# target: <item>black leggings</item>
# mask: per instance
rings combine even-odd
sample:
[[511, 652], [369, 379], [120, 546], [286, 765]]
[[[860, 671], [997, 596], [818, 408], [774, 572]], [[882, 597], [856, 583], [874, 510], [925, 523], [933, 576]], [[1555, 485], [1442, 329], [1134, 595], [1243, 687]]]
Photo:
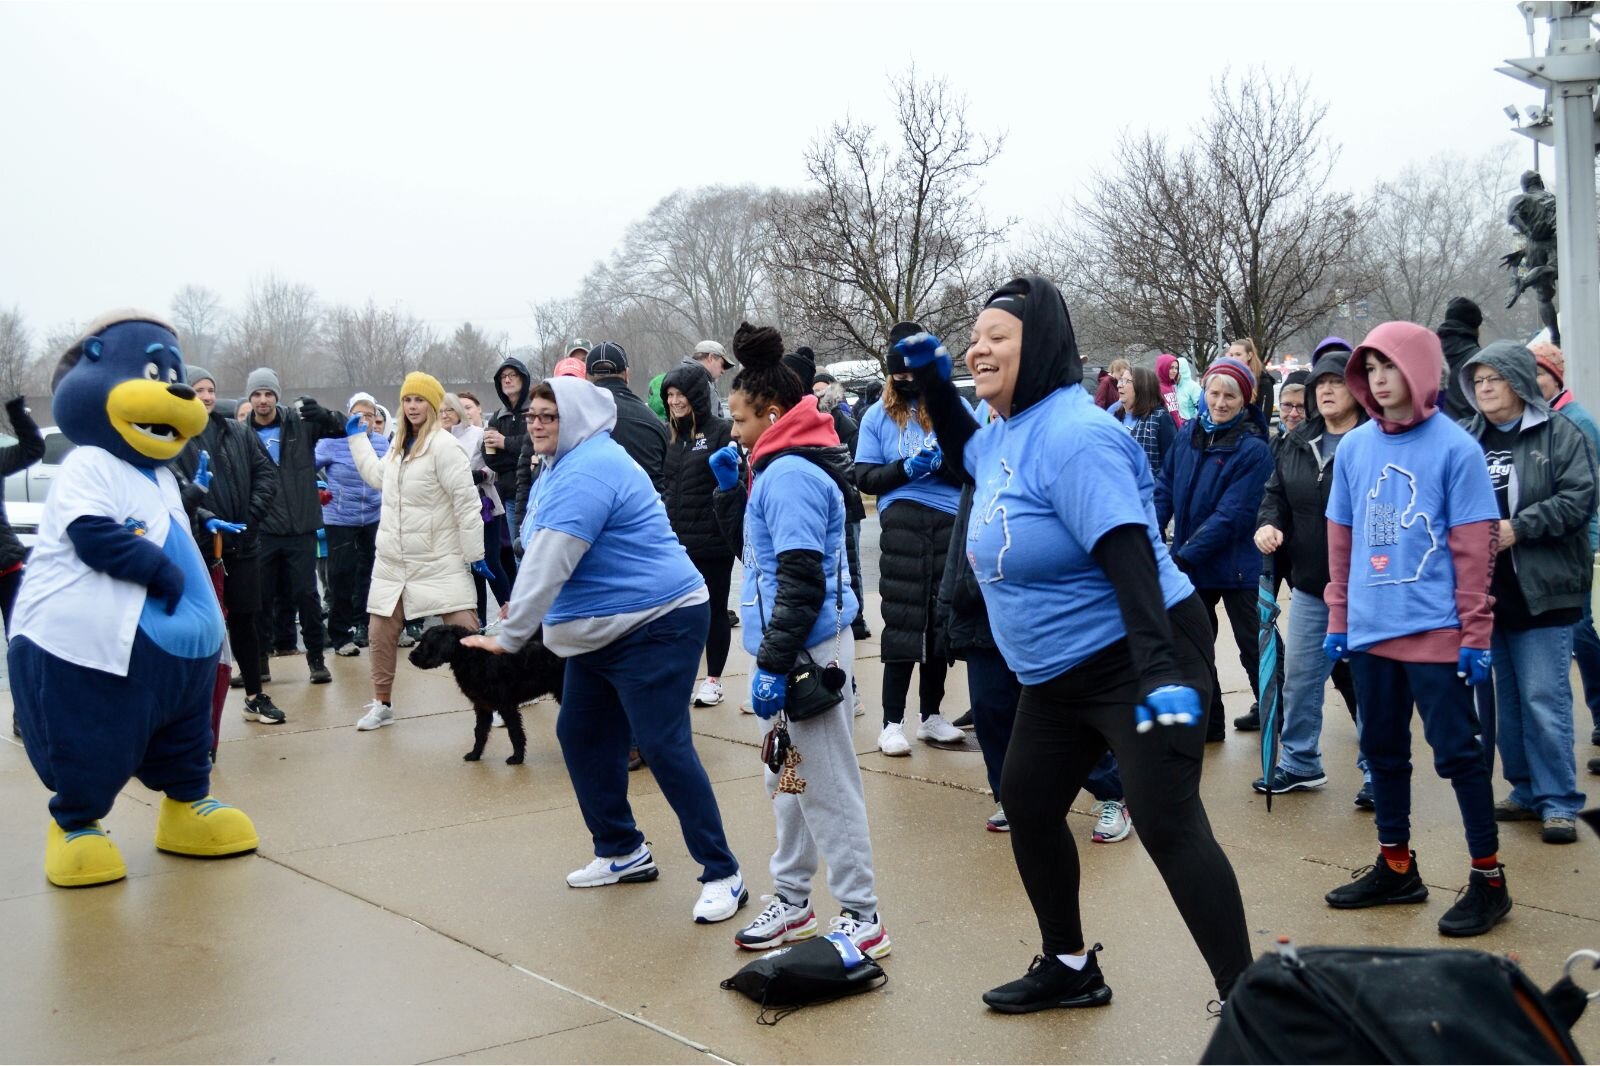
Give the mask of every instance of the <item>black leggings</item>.
[[919, 691], [920, 712], [923, 720], [939, 712], [946, 686], [947, 663], [940, 659], [919, 664], [912, 662], [887, 662], [883, 664], [882, 702], [885, 724], [903, 722], [913, 669], [920, 666]]
[[1226, 613], [1238, 650], [1240, 662], [1246, 674], [1254, 698], [1259, 702], [1259, 641], [1258, 594], [1255, 588], [1245, 589], [1200, 589], [1196, 591], [1209, 615], [1213, 651], [1210, 678], [1211, 690], [1209, 728], [1213, 735], [1225, 730], [1223, 698], [1219, 679], [1215, 669], [1214, 650], [1220, 623], [1214, 610], [1220, 601]]
[[[1085, 946], [1079, 902], [1080, 860], [1066, 821], [1069, 806], [1108, 746], [1117, 757], [1129, 807], [1138, 819], [1138, 837], [1157, 866], [1223, 997], [1252, 959], [1243, 905], [1234, 871], [1214, 836], [1199, 795], [1204, 738], [1203, 726], [1157, 726], [1145, 734], [1136, 733], [1134, 708], [1140, 691], [1125, 640], [1049, 682], [1023, 687], [1001, 785], [1017, 868], [1036, 914], [1046, 954], [1078, 953]], [[1193, 596], [1168, 611], [1174, 635], [1174, 652], [1186, 683], [1201, 693], [1202, 704], [1209, 695], [1211, 632], [1201, 600]]]
[[254, 555], [242, 557], [225, 557], [224, 563], [223, 602], [226, 612], [226, 624], [232, 653], [244, 683], [246, 697], [254, 697], [262, 691], [262, 648], [260, 640], [259, 619], [261, 596], [259, 561]]
[[691, 561], [700, 573], [706, 584], [710, 598], [711, 617], [705, 652], [708, 676], [720, 678], [727, 662], [731, 641], [731, 627], [727, 612], [731, 586], [731, 573], [734, 560], [733, 555], [691, 555]]

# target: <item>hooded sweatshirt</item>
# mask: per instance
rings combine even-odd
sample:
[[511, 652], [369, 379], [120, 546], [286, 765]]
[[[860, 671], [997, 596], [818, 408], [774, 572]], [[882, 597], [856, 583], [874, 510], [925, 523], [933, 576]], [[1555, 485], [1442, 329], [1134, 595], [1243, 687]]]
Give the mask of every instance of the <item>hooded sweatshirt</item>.
[[677, 367], [663, 376], [662, 393], [675, 388], [688, 400], [691, 414], [682, 418], [670, 418], [672, 433], [668, 443], [663, 471], [663, 496], [673, 530], [692, 557], [727, 557], [729, 553], [711, 502], [718, 486], [709, 466], [709, 457], [731, 441], [731, 423], [716, 416], [709, 378], [698, 364]]
[[705, 584], [672, 531], [662, 502], [648, 476], [610, 436], [618, 415], [610, 392], [575, 378], [546, 379], [556, 395], [560, 418], [556, 452], [534, 486], [520, 531], [526, 550], [499, 639], [502, 646], [515, 652], [544, 627], [543, 642], [556, 654], [568, 657], [600, 649], [673, 610], [710, 600]]
[[[1340, 445], [1327, 512], [1330, 580], [1325, 590], [1330, 633], [1346, 633], [1350, 648], [1408, 662], [1455, 663], [1460, 648], [1489, 649], [1492, 626], [1490, 587], [1499, 512], [1480, 448], [1462, 428], [1436, 411], [1444, 359], [1435, 333], [1408, 321], [1377, 326], [1354, 352], [1346, 370], [1346, 384], [1372, 419], [1349, 432]], [[1366, 373], [1367, 359], [1380, 353], [1397, 366], [1411, 394], [1412, 414], [1402, 422], [1388, 419], [1371, 394]]]
[[1203, 392], [1194, 380], [1191, 365], [1187, 359], [1179, 359], [1178, 363], [1179, 367], [1179, 380], [1177, 387], [1179, 416], [1186, 422], [1197, 417]]
[[[502, 500], [516, 499], [518, 463], [527, 434], [524, 418], [532, 381], [525, 364], [515, 357], [507, 357], [496, 370], [494, 379], [496, 391], [502, 402], [502, 407], [489, 416], [483, 428], [498, 430], [505, 439], [504, 445], [492, 451], [485, 447], [484, 461], [495, 474], [497, 491]], [[514, 370], [522, 380], [521, 391], [514, 403], [505, 393], [499, 379], [502, 372], [508, 368]]]
[[1178, 357], [1163, 352], [1157, 359], [1155, 370], [1159, 385], [1161, 398], [1176, 427], [1181, 428], [1186, 420], [1180, 412], [1178, 384], [1169, 381], [1171, 368], [1179, 364]]

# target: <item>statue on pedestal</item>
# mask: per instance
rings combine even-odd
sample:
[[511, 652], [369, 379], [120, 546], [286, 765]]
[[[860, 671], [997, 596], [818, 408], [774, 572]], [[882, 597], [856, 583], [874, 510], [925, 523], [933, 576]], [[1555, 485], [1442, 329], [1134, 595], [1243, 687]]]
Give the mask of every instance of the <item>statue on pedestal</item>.
[[1556, 202], [1554, 194], [1546, 189], [1537, 171], [1526, 171], [1521, 178], [1522, 192], [1511, 199], [1508, 210], [1508, 223], [1522, 238], [1524, 247], [1501, 257], [1501, 264], [1513, 272], [1512, 292], [1506, 308], [1514, 306], [1524, 291], [1532, 289], [1538, 299], [1540, 320], [1550, 334], [1552, 344], [1560, 345], [1555, 305], [1557, 270]]

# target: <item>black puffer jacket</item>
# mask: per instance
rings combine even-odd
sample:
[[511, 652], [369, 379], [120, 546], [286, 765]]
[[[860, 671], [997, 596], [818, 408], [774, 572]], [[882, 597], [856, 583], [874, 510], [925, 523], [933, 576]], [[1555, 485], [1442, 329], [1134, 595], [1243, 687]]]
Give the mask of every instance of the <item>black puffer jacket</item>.
[[[321, 438], [343, 436], [345, 415], [316, 405], [307, 419], [295, 408], [279, 404], [276, 410], [281, 432], [278, 464], [278, 489], [273, 495], [267, 514], [260, 524], [260, 532], [276, 535], [296, 535], [313, 533], [324, 524], [317, 486], [315, 444]], [[254, 432], [254, 421], [245, 424]]]
[[689, 400], [692, 417], [672, 420], [672, 436], [665, 454], [663, 495], [671, 526], [690, 556], [725, 556], [730, 553], [711, 503], [717, 484], [708, 464], [709, 456], [731, 440], [731, 422], [715, 417], [709, 380], [698, 364], [677, 367], [663, 378], [661, 390], [664, 400], [668, 388], [676, 388]]
[[950, 541], [955, 524], [954, 516], [903, 498], [880, 512], [880, 589], [884, 622], [881, 659], [885, 662], [926, 662], [934, 659], [943, 640], [943, 623], [935, 604], [943, 578]]
[[1444, 387], [1439, 404], [1451, 419], [1460, 422], [1470, 419], [1477, 413], [1471, 399], [1462, 384], [1461, 371], [1480, 351], [1479, 336], [1479, 325], [1473, 322], [1474, 316], [1481, 324], [1481, 311], [1469, 301], [1452, 301], [1446, 318], [1435, 331], [1440, 341], [1446, 365]]
[[[965, 658], [973, 648], [992, 649], [996, 648], [982, 591], [965, 551], [965, 538], [956, 531], [950, 539], [938, 595], [939, 614], [942, 621], [947, 662]], [[953, 527], [953, 531], [967, 530], [975, 487], [969, 484], [964, 487]]]
[[[213, 538], [203, 530], [206, 521], [213, 517], [248, 526], [243, 533], [223, 536], [223, 558], [249, 558], [257, 552], [259, 529], [269, 512], [278, 487], [279, 473], [259, 439], [247, 424], [225, 417], [221, 410], [212, 410], [204, 433], [189, 442], [174, 465], [180, 480], [184, 501], [193, 523], [196, 539], [209, 559]], [[203, 491], [192, 483], [201, 449], [209, 453], [212, 479], [209, 491]]]
[[[492, 452], [485, 448], [484, 462], [495, 475], [497, 488], [502, 501], [518, 498], [519, 462], [528, 439], [525, 418], [531, 384], [531, 375], [522, 361], [514, 357], [507, 357], [496, 370], [494, 379], [496, 391], [502, 401], [502, 406], [489, 416], [484, 428], [497, 430], [505, 437], [505, 445]], [[508, 368], [514, 370], [522, 379], [522, 390], [514, 404], [509, 400], [501, 387], [499, 380], [501, 373]]]
[[648, 475], [659, 493], [663, 488], [663, 473], [668, 440], [666, 428], [644, 401], [632, 391], [622, 377], [608, 376], [592, 380], [591, 384], [611, 392], [617, 406], [617, 421], [610, 435]]
[[[0, 479], [27, 468], [40, 460], [45, 452], [43, 437], [27, 408], [23, 397], [17, 396], [6, 403], [5, 409], [17, 443], [0, 449]], [[4, 508], [3, 493], [0, 493], [0, 572], [8, 571], [24, 560], [26, 551], [12, 529]]]
[[[1324, 455], [1319, 444], [1327, 428], [1321, 414], [1313, 414], [1307, 421], [1281, 438], [1275, 457], [1275, 464], [1258, 511], [1257, 526], [1272, 525], [1284, 534], [1284, 546], [1274, 557], [1280, 568], [1287, 557], [1288, 571], [1277, 576], [1287, 578], [1292, 588], [1321, 598], [1329, 580], [1326, 511], [1333, 484], [1335, 457]], [[1367, 420], [1365, 412], [1358, 407], [1358, 424]]]

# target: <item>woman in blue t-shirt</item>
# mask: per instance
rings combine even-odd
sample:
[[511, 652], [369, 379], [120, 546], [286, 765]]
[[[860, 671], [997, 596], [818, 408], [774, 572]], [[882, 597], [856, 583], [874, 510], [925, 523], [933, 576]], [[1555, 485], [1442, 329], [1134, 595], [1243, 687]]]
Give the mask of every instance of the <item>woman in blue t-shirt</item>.
[[[910, 755], [903, 722], [913, 669], [920, 669], [918, 739], [946, 742], [961, 741], [963, 734], [940, 714], [948, 663], [938, 649], [943, 643], [935, 603], [960, 496], [959, 475], [942, 457], [937, 435], [903, 357], [891, 350], [882, 400], [867, 411], [860, 425], [855, 456], [855, 482], [861, 491], [876, 496], [880, 531], [880, 587], [884, 625], [881, 635], [883, 726], [878, 746], [885, 756]], [[919, 324], [902, 322], [891, 331], [891, 342], [922, 332]]]
[[689, 854], [702, 865], [701, 890], [692, 915], [698, 924], [730, 919], [749, 899], [728, 843], [712, 787], [693, 745], [688, 709], [709, 624], [708, 588], [673, 533], [661, 500], [647, 475], [610, 436], [618, 414], [611, 394], [577, 378], [550, 378], [532, 388], [525, 417], [533, 450], [547, 465], [535, 485], [520, 529], [526, 552], [497, 635], [467, 637], [462, 644], [496, 653], [515, 652], [540, 635], [546, 647], [567, 660], [556, 732], [585, 822], [592, 834], [595, 859], [566, 877], [575, 889], [654, 880], [659, 872], [627, 801], [629, 738], [633, 735], [680, 824]]
[[[711, 467], [719, 482], [714, 504], [728, 542], [741, 550], [744, 569], [741, 603], [743, 641], [755, 661], [751, 705], [758, 717], [773, 718], [785, 704], [788, 676], [805, 654], [820, 667], [838, 664], [842, 691], [849, 692], [855, 644], [849, 628], [858, 611], [847, 562], [846, 525], [860, 516], [860, 502], [850, 478], [851, 457], [839, 441], [832, 417], [822, 411], [799, 377], [782, 363], [782, 339], [774, 329], [742, 324], [732, 343], [741, 370], [729, 394], [734, 438], [749, 452], [748, 482], [741, 476], [739, 448], [731, 444], [712, 456]], [[771, 864], [775, 886], [761, 914], [734, 937], [740, 948], [761, 951], [816, 934], [818, 923], [809, 898], [820, 854], [828, 863], [828, 890], [843, 909], [831, 924], [868, 956], [882, 958], [891, 946], [878, 910], [864, 794], [852, 733], [853, 714], [848, 698], [811, 717], [787, 722], [791, 741], [802, 756], [807, 787], [799, 795], [778, 791], [779, 775], [768, 768], [763, 785], [773, 797], [778, 842]]]
[[1081, 365], [1065, 304], [1056, 288], [1041, 277], [1022, 277], [997, 290], [977, 319], [965, 358], [979, 395], [998, 416], [980, 430], [949, 381], [950, 358], [936, 339], [923, 335], [900, 344], [920, 383], [947, 459], [976, 485], [966, 544], [1001, 653], [1024, 685], [1002, 775], [1002, 790], [1018, 869], [1039, 921], [1044, 951], [1023, 977], [987, 992], [985, 1003], [1006, 1013], [1102, 1005], [1112, 996], [1084, 939], [1079, 909], [1077, 853], [1064, 820], [1071, 802], [1107, 748], [1116, 754], [1130, 806], [1140, 815], [1140, 839], [1158, 867], [1224, 998], [1252, 958], [1236, 876], [1210, 828], [1198, 791], [1204, 743], [1199, 724], [1209, 692], [1211, 633], [1201, 601], [1167, 554], [1155, 523], [1149, 462], [1130, 435], [1081, 388]]

